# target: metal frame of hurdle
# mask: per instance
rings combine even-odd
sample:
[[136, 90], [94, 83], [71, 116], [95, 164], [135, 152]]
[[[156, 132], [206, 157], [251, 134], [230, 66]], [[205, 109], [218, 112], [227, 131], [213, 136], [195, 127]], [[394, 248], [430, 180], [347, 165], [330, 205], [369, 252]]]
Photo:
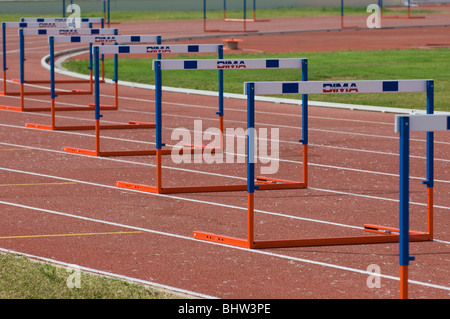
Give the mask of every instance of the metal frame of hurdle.
[[383, 0], [378, 0], [378, 5], [380, 8], [380, 13], [381, 19], [422, 19], [426, 17], [424, 16], [420, 16], [412, 15], [411, 12], [411, 0], [408, 0], [407, 11], [407, 15], [405, 16], [399, 16], [383, 15], [383, 8], [384, 8], [383, 4]]
[[259, 32], [256, 30], [247, 30], [247, 22], [255, 22], [256, 16], [256, 5], [255, 0], [253, 0], [253, 19], [247, 19], [247, 0], [243, 0], [243, 19], [226, 19], [226, 0], [223, 0], [224, 14], [224, 22], [243, 22], [242, 30], [232, 30], [210, 29], [207, 28], [207, 0], [203, 0], [203, 28], [204, 32], [237, 32], [235, 33], [241, 32], [245, 33], [250, 32]]
[[[7, 89], [7, 60], [6, 29], [13, 28], [19, 30], [25, 28], [29, 28], [43, 30], [49, 30], [53, 28], [66, 29], [70, 29], [65, 22], [55, 22], [50, 24], [38, 22], [1, 22], [2, 30], [2, 44], [3, 60], [2, 58], [3, 66], [2, 65], [3, 73], [3, 91], [0, 91], [0, 95], [20, 95], [20, 92], [8, 92]], [[20, 66], [23, 67], [23, 63], [25, 59], [24, 52], [23, 53], [24, 43], [19, 43], [21, 47], [20, 52]], [[88, 21], [84, 21], [81, 25], [85, 28], [92, 28], [92, 23]], [[13, 78], [12, 82], [20, 82]], [[21, 42], [24, 40], [21, 37], [19, 40]], [[51, 28], [46, 27], [51, 24]], [[20, 37], [20, 31], [18, 36]]]
[[[245, 92], [247, 96], [247, 129], [249, 133], [254, 127], [255, 95], [292, 94], [339, 94], [413, 92], [427, 92], [427, 112], [431, 115], [434, 111], [434, 82], [430, 80], [397, 80], [395, 81], [331, 81], [327, 82], [321, 81], [297, 82], [267, 82], [245, 83]], [[373, 225], [364, 225], [364, 231], [377, 233], [377, 235], [371, 235], [347, 237], [293, 239], [279, 240], [255, 240], [254, 192], [262, 187], [255, 185], [254, 170], [255, 164], [251, 157], [254, 153], [253, 138], [247, 134], [247, 238], [243, 239], [197, 231], [193, 231], [193, 238], [253, 249], [270, 248], [297, 247], [364, 244], [385, 243], [399, 242], [399, 229], [395, 228]], [[433, 241], [432, 223], [433, 199], [433, 172], [429, 169], [426, 183], [427, 187], [427, 232], [409, 231], [409, 241]], [[431, 166], [432, 160], [431, 151], [433, 147], [432, 137], [428, 136], [427, 143], [427, 167]]]
[[[167, 44], [159, 45], [138, 45], [110, 46], [94, 47], [94, 60], [96, 60], [100, 54], [153, 54], [157, 53], [157, 59], [160, 60], [163, 53], [217, 53], [219, 58], [223, 58], [223, 44], [201, 44], [197, 45], [189, 44], [179, 44], [173, 45]], [[95, 90], [95, 119], [96, 123], [95, 146], [94, 150], [83, 149], [72, 147], [66, 147], [63, 149], [67, 152], [93, 156], [109, 157], [110, 156], [131, 156], [156, 155], [157, 151], [155, 149], [143, 150], [127, 150], [105, 151], [101, 151], [100, 134], [101, 129], [100, 122], [101, 115], [100, 112], [100, 90], [96, 81]], [[129, 122], [137, 128], [157, 128], [157, 124], [153, 123]], [[223, 93], [219, 95], [219, 115], [221, 120], [223, 112], [220, 100], [223, 99]], [[223, 72], [219, 71], [219, 83], [223, 82], [222, 73]], [[156, 85], [155, 90], [156, 94], [162, 89]], [[118, 80], [118, 76], [116, 72], [116, 80]], [[117, 62], [115, 69], [117, 71]]]
[[[119, 181], [115, 183], [117, 187], [132, 189], [160, 194], [183, 193], [217, 192], [236, 191], [243, 191], [248, 187], [244, 184], [236, 185], [187, 186], [162, 187], [162, 156], [165, 151], [170, 154], [170, 150], [163, 150], [162, 135], [162, 105], [161, 90], [162, 85], [161, 76], [162, 70], [215, 70], [228, 66], [235, 70], [258, 69], [302, 69], [302, 80], [306, 82], [308, 78], [307, 63], [307, 59], [248, 59], [244, 60], [236, 59], [210, 60], [155, 60], [153, 64], [155, 69], [156, 85], [156, 182], [156, 186], [151, 186]], [[308, 159], [307, 152], [308, 140], [307, 101], [308, 97], [304, 94], [302, 97], [302, 129], [303, 139], [299, 141], [303, 146], [303, 181], [292, 181], [269, 178], [262, 176], [258, 177], [259, 188], [264, 190], [283, 189], [298, 189], [307, 187], [307, 175]]]
[[[57, 95], [55, 87], [55, 62], [54, 43], [89, 43], [89, 52], [91, 53], [94, 44], [100, 45], [111, 44], [117, 45], [120, 43], [161, 43], [161, 36], [153, 35], [119, 35], [115, 34], [111, 36], [100, 35], [94, 36], [90, 35], [84, 36], [49, 36], [50, 52], [50, 58], [51, 96], [51, 124], [49, 125], [26, 123], [25, 127], [48, 130], [56, 130], [60, 131], [67, 130], [94, 130], [96, 125], [70, 126], [66, 126], [56, 125], [56, 111], [65, 110], [95, 110], [95, 103], [88, 106], [90, 107], [63, 107], [57, 108], [55, 105]], [[99, 105], [100, 109], [105, 110], [118, 110], [118, 55], [114, 54], [114, 70], [115, 68], [113, 83], [114, 81], [114, 105]], [[149, 128], [150, 123], [143, 123], [131, 121], [127, 124], [101, 125], [101, 129], [118, 129], [141, 128]], [[99, 58], [98, 65], [102, 64], [102, 70], [104, 70], [104, 59]], [[90, 58], [90, 66], [93, 62], [92, 54], [89, 54]], [[95, 81], [101, 82], [99, 74]], [[91, 79], [93, 78], [92, 73], [92, 67], [90, 67], [91, 73]], [[93, 83], [92, 82], [91, 92], [96, 92], [92, 89]], [[113, 31], [118, 29], [109, 29]], [[135, 124], [141, 124], [139, 126]]]
[[[20, 106], [18, 107], [0, 105], [0, 109], [4, 109], [23, 112], [28, 111], [50, 111], [52, 107], [25, 109], [25, 95], [52, 95], [51, 87], [47, 92], [47, 88], [41, 87], [42, 91], [25, 91], [25, 84], [50, 83], [56, 83], [55, 79], [50, 78], [50, 80], [25, 80], [25, 35], [36, 35], [34, 36], [43, 35], [58, 35], [66, 33], [84, 35], [114, 35], [118, 30], [106, 28], [98, 29], [85, 28], [75, 29], [66, 28], [62, 29], [56, 28], [52, 28], [48, 29], [19, 29], [20, 47], [20, 80], [14, 80], [14, 82], [18, 82], [20, 86], [20, 90], [13, 95], [20, 95]], [[58, 90], [52, 94], [69, 95], [74, 94], [91, 95], [93, 90], [87, 90], [74, 89], [70, 90]], [[59, 80], [58, 83], [90, 83], [92, 80]], [[13, 94], [8, 91], [8, 95]]]
[[410, 136], [410, 132], [427, 132], [427, 179], [426, 184], [432, 191], [434, 183], [434, 153], [433, 140], [435, 131], [446, 131], [450, 130], [450, 116], [442, 115], [426, 114], [428, 115], [396, 115], [395, 122], [395, 132], [400, 133], [399, 149], [400, 153], [399, 166], [399, 201], [400, 199], [399, 210], [400, 221], [399, 230], [399, 255], [400, 277], [400, 299], [408, 299], [408, 270], [409, 262], [414, 260], [414, 257], [410, 256], [409, 251], [410, 232], [409, 229], [409, 155], [410, 147], [409, 142]]

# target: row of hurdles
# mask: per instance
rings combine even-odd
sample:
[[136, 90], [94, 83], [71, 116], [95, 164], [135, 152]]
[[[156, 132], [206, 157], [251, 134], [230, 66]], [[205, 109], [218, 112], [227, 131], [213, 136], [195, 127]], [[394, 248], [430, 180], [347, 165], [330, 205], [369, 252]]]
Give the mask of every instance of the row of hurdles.
[[[4, 89], [1, 95], [18, 94], [22, 100], [20, 108], [4, 106], [0, 108], [11, 111], [37, 111], [24, 108], [25, 95], [42, 94], [38, 92], [25, 92], [24, 87], [27, 82], [24, 78], [25, 49], [23, 44], [25, 35], [47, 35], [49, 43], [50, 80], [46, 80], [50, 85], [50, 108], [36, 110], [51, 112], [51, 126], [26, 123], [29, 128], [60, 131], [67, 130], [95, 130], [95, 150], [89, 150], [72, 147], [64, 147], [66, 152], [90, 156], [156, 156], [156, 185], [143, 185], [130, 182], [116, 181], [116, 187], [160, 194], [247, 191], [247, 237], [243, 239], [197, 231], [193, 231], [193, 238], [252, 249], [384, 243], [401, 243], [400, 261], [402, 277], [402, 297], [407, 296], [407, 278], [407, 267], [410, 260], [408, 245], [410, 241], [433, 241], [434, 130], [450, 130], [450, 116], [434, 115], [434, 80], [308, 81], [308, 60], [304, 58], [276, 59], [224, 59], [222, 44], [162, 44], [161, 35], [118, 35], [118, 29], [100, 28], [61, 29], [55, 28], [28, 28], [19, 22], [18, 27], [20, 39], [20, 92], [7, 92], [6, 87], [6, 50], [4, 56]], [[364, 230], [377, 234], [351, 237], [317, 238], [313, 239], [255, 240], [254, 193], [259, 190], [308, 189], [308, 94], [406, 93], [421, 92], [426, 93], [426, 103], [427, 115], [398, 116], [396, 122], [400, 136], [400, 228], [375, 225], [364, 225]], [[163, 187], [162, 160], [164, 155], [171, 155], [174, 150], [167, 148], [162, 139], [162, 107], [163, 89], [162, 72], [166, 70], [218, 70], [218, 112], [220, 133], [224, 131], [224, 72], [238, 72], [251, 69], [301, 69], [301, 81], [279, 82], [244, 82], [244, 94], [247, 99], [247, 183], [238, 185], [185, 186]], [[255, 127], [255, 96], [260, 95], [279, 95], [294, 94], [301, 95], [302, 137], [298, 142], [302, 145], [303, 167], [301, 181], [290, 181], [255, 175], [254, 140], [251, 133]], [[102, 110], [118, 110], [118, 57], [122, 54], [158, 55], [153, 64], [155, 79], [155, 123], [133, 121], [122, 125], [101, 125]], [[425, 131], [427, 135], [427, 178], [423, 183], [427, 186], [427, 231], [409, 231], [409, 135], [410, 131]], [[89, 43], [91, 91], [81, 91], [60, 92], [56, 88], [54, 43]], [[136, 128], [156, 130], [156, 148], [142, 151], [102, 151], [100, 147], [101, 131], [108, 129], [132, 129]], [[100, 104], [101, 84], [107, 83], [99, 70], [104, 68], [103, 55], [114, 55], [115, 106]], [[82, 110], [94, 111], [95, 126], [59, 126], [55, 124], [57, 111]], [[56, 96], [62, 94], [94, 94], [94, 103], [85, 108], [56, 107]], [[162, 59], [162, 53], [217, 53], [217, 59]], [[202, 147], [189, 146], [177, 151], [192, 153], [204, 151]], [[222, 145], [213, 152], [224, 152]], [[3, 42], [5, 45], [5, 34], [3, 30]], [[152, 42], [156, 44], [135, 44]], [[63, 36], [60, 30], [66, 30]]]

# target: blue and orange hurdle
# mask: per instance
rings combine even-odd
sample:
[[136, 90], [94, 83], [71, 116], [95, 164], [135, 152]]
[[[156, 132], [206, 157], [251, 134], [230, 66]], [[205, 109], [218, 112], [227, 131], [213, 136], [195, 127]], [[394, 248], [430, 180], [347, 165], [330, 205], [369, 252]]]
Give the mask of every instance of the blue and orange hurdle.
[[409, 241], [410, 241], [409, 230], [409, 172], [410, 132], [426, 132], [427, 136], [427, 180], [424, 182], [431, 192], [431, 198], [434, 184], [434, 152], [433, 143], [435, 131], [446, 131], [450, 130], [450, 116], [442, 115], [426, 114], [428, 115], [396, 115], [395, 124], [395, 132], [399, 133], [400, 137], [399, 148], [400, 152], [399, 167], [399, 201], [400, 199], [399, 210], [400, 221], [399, 230], [399, 254], [400, 276], [400, 299], [408, 299], [408, 269], [410, 261], [414, 261], [414, 257], [410, 256]]
[[341, 0], [341, 4], [340, 7], [341, 11], [340, 13], [341, 29], [354, 29], [358, 27], [356, 26], [345, 26], [345, 5], [344, 0]]
[[381, 19], [422, 19], [426, 17], [424, 16], [411, 15], [411, 0], [408, 0], [407, 5], [407, 14], [403, 16], [393, 15], [383, 15], [383, 10], [384, 6], [383, 4], [383, 0], [378, 0], [378, 5], [380, 8], [380, 13]]
[[[20, 87], [19, 92], [12, 93], [8, 91], [7, 95], [13, 94], [20, 96], [20, 107], [15, 107], [0, 105], [0, 109], [5, 109], [24, 112], [29, 110], [25, 108], [25, 95], [52, 95], [51, 91], [44, 88], [40, 91], [25, 91], [25, 84], [50, 83], [55, 79], [43, 80], [25, 80], [25, 36], [33, 35], [35, 36], [64, 35], [91, 35], [95, 34], [100, 35], [107, 34], [114, 35], [117, 31], [113, 29], [106, 28], [102, 29], [82, 28], [77, 29], [65, 28], [51, 28], [47, 29], [43, 28], [44, 29], [19, 29], [20, 47], [20, 54], [19, 58], [20, 70], [20, 79], [12, 80], [19, 83]], [[81, 94], [90, 95], [92, 94], [91, 90], [82, 90], [74, 89], [70, 91], [64, 91], [60, 90], [55, 93], [58, 94], [65, 95], [70, 94]], [[61, 83], [89, 83], [89, 80], [60, 80]], [[51, 108], [36, 109], [34, 108], [30, 111], [49, 111]]]
[[256, 4], [256, 0], [252, 0], [252, 10], [251, 8], [252, 13], [252, 17], [250, 18], [247, 17], [247, 0], [242, 0], [243, 2], [243, 17], [241, 18], [228, 18], [227, 15], [227, 0], [223, 0], [223, 5], [224, 21], [229, 22], [242, 22], [246, 19], [246, 22], [267, 22], [271, 20], [269, 19], [257, 19], [256, 14], [257, 8]]
[[[95, 125], [73, 126], [66, 126], [56, 125], [56, 111], [95, 110], [95, 104], [91, 104], [86, 107], [77, 107], [73, 106], [69, 107], [66, 106], [57, 108], [55, 105], [56, 96], [55, 79], [55, 62], [54, 43], [85, 43], [89, 44], [89, 52], [92, 52], [93, 45], [117, 45], [120, 43], [161, 43], [161, 36], [155, 35], [115, 35], [97, 35], [75, 36], [49, 36], [50, 52], [50, 59], [51, 95], [51, 124], [49, 125], [26, 123], [26, 127], [49, 130], [95, 130]], [[115, 71], [113, 80], [115, 87], [114, 105], [99, 105], [100, 109], [105, 110], [118, 110], [118, 57], [116, 53], [114, 56], [114, 66]], [[132, 121], [127, 124], [107, 125], [102, 125], [102, 129], [116, 129], [139, 128], [150, 128], [149, 124], [136, 126], [137, 122]], [[92, 82], [92, 65], [93, 61], [92, 54], [89, 54], [90, 60], [90, 64], [89, 68], [91, 72], [90, 78]], [[97, 62], [102, 64], [102, 70], [104, 70], [104, 60], [103, 58]], [[101, 82], [99, 74], [95, 81]], [[91, 82], [91, 90], [93, 92], [93, 83]]]
[[[106, 46], [94, 47], [94, 60], [96, 60], [100, 54], [137, 54], [152, 55], [156, 54], [159, 61], [161, 58], [162, 54], [199, 53], [217, 53], [221, 59], [223, 56], [223, 46], [220, 44], [210, 44], [188, 45], [183, 44], [177, 45], [164, 44], [164, 45], [159, 44], [157, 45], [128, 45]], [[100, 89], [96, 80], [95, 91], [95, 118], [96, 124], [95, 145], [95, 149], [91, 150], [72, 147], [65, 147], [64, 150], [68, 152], [92, 156], [99, 156], [103, 157], [116, 156], [131, 156], [156, 155], [156, 149], [144, 150], [131, 150], [105, 151], [101, 150], [100, 119], [102, 116], [100, 113]], [[137, 128], [147, 127], [148, 128], [156, 128], [158, 124], [154, 123], [130, 122]], [[218, 113], [221, 119], [223, 113], [223, 109], [220, 105]], [[157, 95], [161, 89], [157, 83], [155, 90]], [[221, 72], [219, 70], [219, 82], [223, 82]], [[171, 153], [166, 151], [165, 156]], [[118, 80], [118, 76], [116, 72], [116, 80]], [[117, 73], [117, 62], [115, 69]]]
[[[7, 63], [7, 46], [6, 42], [7, 38], [6, 34], [6, 30], [11, 28], [17, 30], [27, 28], [31, 28], [36, 29], [45, 30], [49, 29], [49, 24], [51, 28], [57, 28], [61, 29], [64, 28], [68, 29], [69, 28], [66, 22], [55, 22], [50, 24], [46, 23], [38, 22], [1, 22], [2, 30], [2, 49], [3, 57], [2, 61], [3, 79], [3, 91], [0, 91], [0, 95], [20, 95], [20, 92], [14, 92], [7, 91], [7, 72], [8, 68]], [[86, 28], [92, 28], [92, 22], [82, 22], [81, 27]], [[21, 49], [20, 63], [22, 64], [25, 58], [24, 54]], [[20, 43], [22, 47], [25, 44]], [[22, 42], [23, 38], [18, 41]], [[14, 82], [20, 82], [15, 80]]]
[[[101, 0], [103, 3], [103, 13], [104, 17], [103, 18], [106, 22], [109, 28], [111, 22], [110, 21], [110, 0]], [[65, 18], [67, 13], [71, 11], [67, 11], [69, 8], [69, 6], [74, 4], [73, 1], [74, 0], [70, 0], [70, 4], [66, 7], [66, 1], [64, 0], [62, 0], [62, 18]]]
[[[116, 182], [116, 186], [124, 188], [134, 189], [158, 194], [181, 193], [219, 192], [234, 191], [245, 191], [247, 186], [243, 184], [239, 185], [184, 186], [166, 187], [162, 187], [162, 157], [163, 153], [171, 154], [172, 150], [163, 150], [162, 147], [166, 145], [162, 142], [162, 79], [162, 70], [221, 70], [225, 69], [230, 70], [267, 69], [302, 69], [301, 77], [303, 81], [307, 81], [307, 59], [293, 59], [229, 59], [211, 60], [207, 59], [203, 60], [154, 60], [153, 67], [155, 71], [156, 95], [156, 154], [157, 158], [156, 171], [156, 186], [151, 186], [126, 182]], [[302, 129], [303, 139], [299, 141], [303, 144], [303, 181], [292, 181], [268, 178], [263, 176], [258, 177], [258, 180], [260, 189], [295, 189], [307, 187], [307, 158], [308, 132], [307, 110], [308, 98], [306, 94], [302, 95], [302, 104], [303, 114]], [[223, 113], [223, 104], [219, 110], [219, 115]], [[223, 133], [223, 126], [219, 132]]]
[[[434, 111], [434, 82], [430, 80], [397, 80], [393, 81], [325, 81], [293, 82], [258, 82], [245, 84], [245, 93], [247, 97], [247, 132], [254, 130], [255, 95], [308, 94], [354, 94], [363, 93], [426, 92], [427, 98], [427, 112], [431, 115]], [[365, 231], [378, 233], [377, 235], [345, 237], [293, 239], [279, 240], [255, 240], [254, 198], [255, 190], [262, 190], [261, 186], [255, 184], [254, 164], [251, 157], [254, 152], [254, 147], [251, 136], [247, 135], [248, 144], [247, 151], [247, 238], [237, 238], [205, 232], [193, 231], [193, 238], [252, 249], [341, 245], [387, 243], [399, 242], [400, 229], [373, 225], [364, 225]], [[433, 241], [432, 224], [432, 214], [433, 200], [432, 193], [433, 179], [432, 160], [433, 138], [430, 134], [427, 139], [427, 191], [428, 197], [427, 201], [428, 223], [426, 232], [408, 231], [406, 236], [412, 241]]]

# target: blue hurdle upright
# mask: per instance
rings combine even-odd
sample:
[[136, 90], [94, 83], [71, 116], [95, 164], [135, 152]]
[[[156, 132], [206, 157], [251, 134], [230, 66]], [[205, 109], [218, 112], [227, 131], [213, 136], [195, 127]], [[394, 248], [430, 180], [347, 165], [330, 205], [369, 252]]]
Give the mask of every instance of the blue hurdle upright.
[[[173, 150], [165, 150], [161, 149], [166, 145], [162, 142], [162, 79], [162, 70], [225, 70], [272, 69], [302, 69], [302, 75], [301, 76], [303, 81], [307, 81], [307, 59], [294, 59], [222, 59], [216, 60], [212, 59], [198, 60], [158, 60], [154, 61], [156, 93], [156, 154], [157, 158], [156, 173], [156, 186], [153, 186], [117, 181], [116, 186], [125, 188], [136, 189], [153, 193], [161, 193], [165, 194], [174, 193], [191, 193], [212, 192], [243, 191], [248, 187], [244, 184], [238, 185], [183, 186], [162, 187], [162, 154], [171, 154]], [[262, 176], [258, 177], [258, 181], [260, 189], [295, 189], [307, 187], [307, 147], [308, 143], [307, 136], [307, 95], [304, 94], [302, 98], [303, 119], [302, 124], [302, 129], [303, 139], [299, 141], [303, 144], [303, 181], [295, 181], [275, 179]], [[223, 115], [223, 102], [219, 106], [219, 115]], [[222, 138], [220, 138], [220, 148], [222, 151]], [[223, 136], [223, 126], [219, 131]], [[202, 146], [197, 148], [205, 150]], [[211, 151], [216, 151], [214, 147]], [[194, 153], [196, 147], [194, 144]]]
[[[120, 43], [128, 43], [132, 42], [137, 43], [152, 43], [161, 42], [161, 37], [156, 35], [117, 35], [117, 30], [118, 29], [108, 29], [116, 31], [114, 35], [58, 36], [49, 36], [50, 52], [50, 75], [51, 81], [50, 85], [51, 93], [51, 124], [49, 125], [26, 123], [26, 127], [48, 130], [56, 130], [60, 131], [67, 130], [94, 130], [96, 125], [86, 125], [68, 126], [56, 125], [56, 111], [64, 111], [95, 110], [95, 105], [91, 104], [88, 106], [72, 106], [56, 107], [55, 102], [57, 95], [55, 85], [55, 62], [54, 43], [85, 43], [89, 44], [89, 52], [92, 52], [93, 45], [117, 45]], [[99, 105], [100, 109], [105, 110], [118, 110], [118, 57], [115, 53], [114, 58], [115, 72], [113, 81], [115, 85], [115, 105]], [[150, 128], [149, 124], [136, 126], [137, 122], [131, 122], [127, 124], [102, 125], [101, 129], [116, 129], [139, 128]], [[89, 54], [90, 58], [89, 69], [91, 72], [90, 78], [92, 82], [92, 65], [93, 63], [92, 54]], [[102, 69], [104, 69], [103, 58], [101, 59]], [[93, 84], [91, 81], [91, 92], [94, 92], [93, 88]], [[96, 62], [100, 66], [100, 60]], [[100, 82], [100, 74], [97, 82]]]
[[399, 182], [399, 198], [400, 202], [399, 209], [400, 222], [399, 233], [400, 234], [399, 247], [400, 283], [400, 299], [408, 299], [408, 270], [409, 262], [415, 259], [409, 255], [409, 210], [409, 154], [410, 146], [409, 144], [410, 132], [427, 132], [427, 141], [429, 142], [427, 152], [427, 183], [429, 187], [433, 188], [434, 180], [434, 167], [433, 162], [434, 158], [433, 135], [435, 131], [446, 131], [450, 130], [450, 116], [444, 115], [426, 115], [397, 115], [395, 121], [395, 131], [400, 134], [399, 151], [400, 149]]
[[[98, 59], [100, 54], [113, 54], [117, 55], [126, 54], [139, 54], [152, 55], [156, 54], [159, 61], [162, 54], [178, 53], [217, 53], [221, 59], [223, 56], [223, 46], [220, 44], [211, 44], [189, 45], [183, 44], [179, 45], [159, 44], [157, 45], [119, 45], [94, 47], [94, 60]], [[100, 156], [104, 157], [113, 156], [131, 156], [156, 155], [156, 150], [152, 149], [146, 150], [120, 150], [102, 151], [100, 145], [100, 119], [102, 116], [100, 113], [100, 88], [96, 79], [95, 86], [95, 119], [96, 123], [95, 150], [82, 149], [73, 147], [65, 147], [64, 150], [68, 152], [92, 156]], [[158, 125], [154, 123], [148, 123], [134, 121], [129, 124], [132, 124], [137, 128], [154, 128]], [[117, 59], [115, 65], [115, 77], [117, 83], [118, 77]], [[162, 90], [156, 85], [155, 92]], [[219, 78], [222, 76], [219, 70]], [[219, 116], [223, 113], [218, 112]]]
[[[434, 84], [432, 80], [396, 80], [394, 81], [318, 81], [296, 82], [258, 82], [245, 84], [245, 93], [247, 97], [247, 131], [251, 133], [254, 129], [255, 95], [304, 94], [347, 94], [370, 93], [417, 92], [427, 92], [427, 112], [432, 115], [434, 108]], [[255, 190], [261, 190], [261, 186], [255, 184], [255, 165], [251, 155], [255, 153], [253, 140], [248, 133], [247, 162], [247, 238], [243, 239], [220, 235], [212, 233], [195, 231], [193, 233], [194, 238], [248, 248], [274, 248], [320, 246], [389, 243], [398, 242], [400, 229], [373, 225], [364, 225], [364, 231], [377, 233], [379, 235], [345, 237], [293, 239], [279, 240], [255, 240], [254, 199]], [[408, 232], [410, 241], [429, 241], [433, 240], [432, 233], [414, 231]], [[432, 170], [428, 168], [427, 187], [432, 189], [433, 183]], [[428, 155], [433, 145], [432, 138], [427, 138]], [[428, 200], [428, 212], [432, 211], [432, 195]], [[427, 155], [427, 167], [432, 166], [432, 157]], [[428, 190], [428, 194], [433, 193]], [[432, 220], [428, 219], [432, 225]]]

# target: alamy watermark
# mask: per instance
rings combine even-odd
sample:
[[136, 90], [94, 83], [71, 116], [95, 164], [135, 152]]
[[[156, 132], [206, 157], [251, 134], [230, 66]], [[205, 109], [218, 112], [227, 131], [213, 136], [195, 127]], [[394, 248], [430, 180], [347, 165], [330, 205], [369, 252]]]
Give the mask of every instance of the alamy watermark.
[[[270, 136], [267, 128], [252, 129], [234, 128], [227, 128], [224, 135], [218, 128], [209, 128], [203, 131], [203, 124], [201, 120], [195, 120], [193, 133], [189, 130], [185, 128], [177, 128], [172, 131], [171, 138], [172, 141], [178, 141], [174, 146], [171, 153], [171, 158], [174, 163], [205, 163], [209, 164], [234, 163], [245, 163], [247, 151], [247, 135], [251, 146], [249, 156], [250, 163], [258, 163], [263, 164], [260, 168], [262, 174], [274, 174], [278, 172], [279, 166], [279, 128], [270, 128]], [[190, 152], [180, 152], [180, 150], [194, 148], [193, 154]]]
[[367, 13], [373, 13], [367, 18], [366, 23], [368, 28], [372, 29], [377, 28], [381, 28], [381, 9], [378, 5], [374, 4], [370, 4], [367, 8]]
[[381, 288], [381, 269], [379, 265], [375, 264], [372, 264], [367, 267], [367, 272], [370, 274], [367, 279], [366, 282], [367, 287], [371, 289], [376, 288]]
[[70, 274], [67, 278], [66, 280], [66, 284], [69, 289], [77, 288], [81, 288], [81, 270], [79, 266], [75, 265], [69, 265], [66, 269], [66, 271]]
[[70, 13], [70, 14], [66, 21], [68, 27], [71, 28], [80, 28], [81, 26], [81, 9], [79, 5], [75, 4], [71, 4], [67, 6], [67, 8], [66, 12]]

